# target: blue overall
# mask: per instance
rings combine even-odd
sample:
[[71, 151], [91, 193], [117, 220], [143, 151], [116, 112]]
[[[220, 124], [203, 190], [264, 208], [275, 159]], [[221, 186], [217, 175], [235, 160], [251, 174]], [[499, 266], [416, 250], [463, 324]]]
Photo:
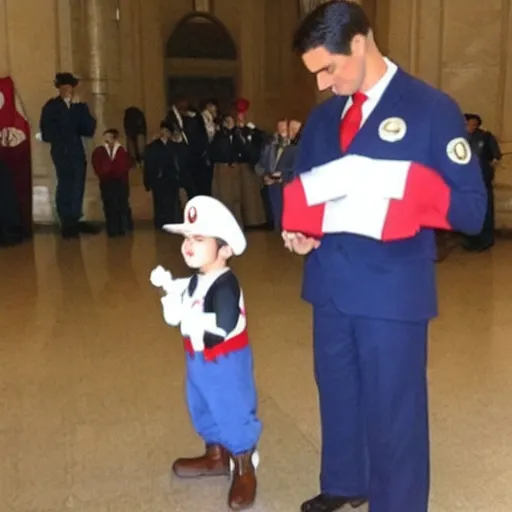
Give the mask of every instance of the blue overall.
[[[327, 495], [368, 498], [371, 512], [427, 512], [429, 491], [429, 439], [426, 372], [428, 321], [437, 315], [434, 233], [424, 229], [412, 239], [386, 243], [351, 234], [332, 234], [324, 237], [319, 248], [306, 257], [302, 295], [313, 307], [315, 372], [319, 395], [322, 433], [321, 492]], [[464, 117], [452, 99], [399, 69], [376, 106], [353, 140], [346, 152], [378, 159], [416, 161], [437, 170], [451, 187], [451, 200], [448, 217], [451, 226], [463, 232], [478, 232], [482, 224], [486, 195], [476, 158], [467, 161], [459, 160], [449, 152], [450, 143], [466, 136]], [[339, 140], [340, 120], [347, 98], [333, 97], [314, 110], [304, 129], [295, 164], [295, 175], [343, 156]], [[384, 140], [379, 133], [383, 121], [397, 117], [403, 120], [408, 130], [402, 140]]]
[[186, 391], [188, 408], [194, 428], [206, 444], [220, 444], [235, 456], [256, 448], [263, 428], [257, 416], [257, 394], [253, 374], [253, 359], [251, 347], [247, 346], [245, 348], [220, 356], [214, 361], [206, 361], [202, 353], [186, 354], [187, 364]]

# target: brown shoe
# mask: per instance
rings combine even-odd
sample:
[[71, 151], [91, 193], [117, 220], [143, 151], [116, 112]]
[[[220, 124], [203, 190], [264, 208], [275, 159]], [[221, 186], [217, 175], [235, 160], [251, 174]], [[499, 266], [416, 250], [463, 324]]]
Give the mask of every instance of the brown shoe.
[[176, 476], [180, 478], [196, 478], [214, 476], [226, 476], [230, 474], [229, 465], [229, 454], [221, 445], [207, 445], [205, 454], [199, 457], [191, 458], [181, 458], [176, 460], [173, 464], [172, 469]]
[[228, 505], [230, 509], [235, 511], [244, 510], [252, 507], [255, 501], [257, 488], [257, 481], [255, 473], [255, 469], [252, 457], [255, 452], [251, 451], [237, 456], [230, 456], [233, 464], [232, 475], [232, 482], [228, 497]]

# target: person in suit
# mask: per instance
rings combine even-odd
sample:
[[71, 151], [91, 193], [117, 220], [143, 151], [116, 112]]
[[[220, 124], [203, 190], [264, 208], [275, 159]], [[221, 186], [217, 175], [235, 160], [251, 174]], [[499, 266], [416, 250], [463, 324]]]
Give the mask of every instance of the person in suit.
[[[368, 500], [371, 512], [427, 512], [429, 495], [429, 439], [426, 366], [429, 321], [437, 315], [434, 233], [430, 227], [442, 227], [468, 233], [480, 232], [486, 207], [486, 194], [477, 159], [472, 156], [461, 111], [452, 98], [408, 74], [378, 51], [367, 16], [359, 5], [348, 0], [329, 1], [312, 11], [302, 22], [295, 35], [293, 45], [308, 70], [315, 75], [319, 90], [332, 89], [334, 96], [313, 110], [304, 128], [295, 164], [295, 178], [285, 187], [283, 223], [285, 247], [297, 254], [306, 255], [301, 296], [312, 305], [315, 377], [318, 386], [322, 436], [320, 494], [302, 503], [301, 512], [332, 512], [349, 504], [356, 509]], [[288, 215], [302, 202], [307, 204], [290, 233]]]
[[243, 226], [242, 207], [242, 193], [241, 172], [239, 160], [239, 156], [243, 149], [243, 144], [239, 137], [235, 134], [235, 119], [229, 115], [225, 115], [221, 120], [221, 124], [212, 141], [210, 153], [213, 165], [213, 170], [212, 195], [225, 204], [240, 225]]
[[154, 228], [160, 230], [165, 223], [179, 222], [181, 209], [179, 193], [181, 186], [186, 186], [190, 180], [187, 167], [188, 149], [182, 137], [182, 132], [163, 120], [160, 126], [160, 136], [149, 144], [145, 151], [144, 184], [147, 191], [151, 191], [153, 200], [154, 222]]
[[188, 113], [188, 124], [190, 132], [189, 139], [189, 169], [193, 180], [195, 191], [195, 195], [211, 195], [211, 171], [209, 150], [210, 148], [209, 137], [202, 112], [195, 108], [189, 108]]
[[290, 142], [284, 149], [283, 153], [279, 162], [278, 167], [281, 173], [282, 185], [290, 182], [293, 177], [293, 173], [297, 151], [301, 139], [302, 131], [302, 122], [294, 119], [290, 121], [288, 131]]
[[211, 145], [215, 136], [215, 135], [219, 128], [218, 121], [218, 102], [214, 99], [209, 99], [202, 104], [201, 116], [202, 124], [201, 128], [205, 128], [201, 132], [202, 136], [201, 139], [204, 145], [205, 151], [202, 161], [203, 166], [201, 176], [199, 194], [211, 196], [212, 192], [213, 172], [213, 163], [211, 159]]
[[488, 196], [488, 203], [484, 225], [479, 235], [466, 237], [464, 246], [468, 251], [479, 252], [486, 251], [494, 245], [495, 237], [494, 187], [495, 167], [502, 157], [500, 146], [495, 136], [489, 131], [482, 129], [482, 119], [478, 114], [466, 113], [465, 116], [470, 144], [474, 153], [478, 158], [487, 192]]
[[269, 210], [270, 223], [276, 231], [281, 231], [282, 195], [282, 173], [279, 166], [283, 155], [286, 148], [289, 144], [288, 123], [288, 119], [280, 119], [277, 124], [274, 136], [265, 144], [261, 153], [260, 159], [255, 168], [256, 173], [261, 176], [263, 181], [262, 198], [266, 209]]
[[80, 220], [84, 214], [82, 210], [85, 186], [87, 164], [83, 138], [93, 138], [96, 128], [96, 120], [91, 114], [86, 103], [80, 101], [75, 91], [80, 81], [70, 73], [57, 73], [54, 83], [59, 92], [58, 96], [49, 100], [43, 107], [40, 120], [40, 127], [42, 140], [51, 145], [51, 156], [57, 173], [56, 206], [61, 226], [61, 233], [64, 238], [77, 238], [82, 233], [97, 233], [97, 229], [93, 226]]
[[[192, 107], [184, 97], [177, 97], [170, 109], [166, 118], [166, 124], [171, 127], [175, 131], [179, 131], [182, 139], [187, 148], [187, 173], [192, 178], [188, 186], [189, 199], [199, 194], [204, 194], [209, 191], [206, 190], [209, 183], [209, 158], [208, 151], [209, 147], [208, 136], [201, 113], [196, 109]], [[183, 170], [182, 175], [186, 174]]]
[[267, 218], [261, 195], [261, 185], [260, 178], [256, 173], [254, 167], [258, 162], [265, 142], [266, 136], [264, 132], [253, 123], [248, 120], [248, 113], [250, 106], [250, 101], [244, 98], [239, 98], [235, 103], [235, 121], [234, 136], [237, 140], [237, 146], [239, 150], [237, 156], [237, 160], [240, 171], [242, 192], [242, 214], [244, 226], [252, 228], [265, 226], [267, 223]]

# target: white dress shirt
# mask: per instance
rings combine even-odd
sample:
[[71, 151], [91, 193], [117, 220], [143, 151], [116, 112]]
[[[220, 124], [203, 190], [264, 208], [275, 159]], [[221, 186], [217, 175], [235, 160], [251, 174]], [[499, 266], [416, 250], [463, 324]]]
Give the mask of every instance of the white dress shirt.
[[[377, 83], [369, 90], [365, 94], [368, 98], [363, 105], [362, 110], [362, 119], [361, 126], [364, 124], [378, 103], [398, 69], [397, 65], [390, 61], [389, 59], [385, 58], [385, 61], [387, 65], [387, 71]], [[343, 118], [353, 102], [351, 97], [349, 97], [341, 116]]]

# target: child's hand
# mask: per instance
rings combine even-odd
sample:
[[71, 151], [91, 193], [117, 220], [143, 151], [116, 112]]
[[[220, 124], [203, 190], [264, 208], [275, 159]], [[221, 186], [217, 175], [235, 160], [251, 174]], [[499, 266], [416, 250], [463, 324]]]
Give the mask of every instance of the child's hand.
[[169, 289], [173, 280], [172, 275], [169, 271], [165, 270], [162, 266], [157, 266], [151, 273], [150, 277], [150, 281], [155, 287], [159, 287], [165, 290]]

